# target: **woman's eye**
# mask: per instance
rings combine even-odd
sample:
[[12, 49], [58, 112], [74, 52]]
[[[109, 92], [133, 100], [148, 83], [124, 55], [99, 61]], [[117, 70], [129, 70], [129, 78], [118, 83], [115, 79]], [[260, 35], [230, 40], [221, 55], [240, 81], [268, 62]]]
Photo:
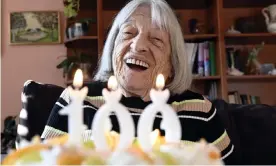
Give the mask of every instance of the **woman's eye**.
[[134, 32], [128, 31], [123, 31], [123, 34], [122, 32], [123, 39], [129, 39], [133, 37], [134, 36]]
[[162, 39], [161, 39], [157, 37], [152, 37], [151, 40], [152, 38], [152, 43], [158, 47], [162, 47], [163, 43]]
[[152, 36], [151, 39], [154, 41], [163, 43], [163, 42], [161, 38], [156, 36]]
[[123, 34], [129, 35], [133, 35], [133, 33], [128, 31], [122, 33], [125, 33]]
[[157, 41], [158, 41], [162, 42], [163, 41], [159, 38], [154, 37], [153, 39]]

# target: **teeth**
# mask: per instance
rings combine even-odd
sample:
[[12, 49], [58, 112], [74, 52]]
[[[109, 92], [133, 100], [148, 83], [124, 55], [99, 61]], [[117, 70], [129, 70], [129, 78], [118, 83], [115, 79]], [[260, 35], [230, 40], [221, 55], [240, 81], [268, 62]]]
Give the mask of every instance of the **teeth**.
[[150, 66], [146, 63], [144, 62], [143, 62], [143, 66], [147, 68]]
[[130, 64], [134, 64], [142, 66], [148, 68], [149, 66], [147, 63], [140, 60], [135, 59], [131, 58], [129, 59], [128, 60], [127, 58], [126, 63]]

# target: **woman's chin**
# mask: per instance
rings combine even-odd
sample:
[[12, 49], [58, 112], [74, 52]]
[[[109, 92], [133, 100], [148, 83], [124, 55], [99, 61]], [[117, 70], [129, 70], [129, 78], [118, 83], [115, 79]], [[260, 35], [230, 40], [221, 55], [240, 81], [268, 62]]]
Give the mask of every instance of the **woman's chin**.
[[143, 82], [146, 80], [145, 79], [141, 80], [132, 81], [134, 80], [132, 80], [124, 84], [123, 83], [123, 88], [125, 92], [122, 93], [127, 97], [138, 97], [138, 96], [143, 98], [148, 91], [148, 88], [149, 90], [151, 86], [147, 85], [150, 83], [146, 82]]
[[127, 90], [134, 93], [146, 91], [145, 90], [147, 86], [145, 82], [144, 84], [142, 81], [137, 81], [135, 82], [129, 83], [125, 85], [126, 90]]

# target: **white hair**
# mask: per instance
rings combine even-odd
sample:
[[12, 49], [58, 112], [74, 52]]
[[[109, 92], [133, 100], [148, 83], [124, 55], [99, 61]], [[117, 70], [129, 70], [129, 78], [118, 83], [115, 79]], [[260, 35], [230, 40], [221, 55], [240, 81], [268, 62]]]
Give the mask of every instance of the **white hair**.
[[185, 51], [185, 47], [184, 40], [181, 28], [175, 14], [168, 4], [163, 0], [132, 0], [121, 10], [115, 18], [112, 26], [108, 35], [103, 51], [96, 75], [95, 75], [94, 79], [98, 81], [107, 81], [110, 76], [114, 74], [113, 69], [112, 62], [112, 58], [115, 40], [119, 32], [120, 26], [127, 21], [127, 20], [131, 15], [139, 6], [144, 5], [149, 5], [151, 8], [151, 13], [152, 21], [160, 27], [168, 32], [170, 37], [171, 51], [171, 62], [173, 69], [172, 78], [171, 82], [165, 86], [170, 90], [172, 94], [179, 94], [190, 88], [192, 80], [192, 69], [189, 63], [189, 58]]

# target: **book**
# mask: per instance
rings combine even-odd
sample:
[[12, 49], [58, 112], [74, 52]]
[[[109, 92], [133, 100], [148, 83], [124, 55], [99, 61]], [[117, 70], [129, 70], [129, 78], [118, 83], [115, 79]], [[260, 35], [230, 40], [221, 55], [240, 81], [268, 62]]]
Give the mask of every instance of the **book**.
[[194, 43], [194, 46], [192, 54], [192, 63], [194, 66], [195, 63], [196, 55], [198, 52], [198, 43]]
[[228, 94], [228, 100], [230, 104], [236, 104], [235, 99], [235, 98], [234, 94]]
[[204, 43], [199, 43], [198, 54], [198, 69], [197, 74], [200, 76], [204, 76]]
[[203, 45], [203, 49], [204, 63], [204, 76], [210, 76], [210, 68], [209, 59], [210, 61], [209, 56], [209, 46], [208, 42], [204, 42]]
[[248, 102], [247, 95], [245, 94], [241, 94], [240, 97], [243, 105], [244, 104], [248, 104]]
[[251, 102], [252, 104], [256, 104], [256, 96], [251, 96], [253, 95], [250, 96]]
[[210, 74], [211, 76], [215, 76], [216, 74], [216, 64], [215, 49], [215, 43], [212, 41], [210, 41], [209, 44], [209, 48], [210, 64]]
[[242, 103], [239, 92], [238, 91], [234, 91], [235, 98], [236, 104], [242, 104]]
[[195, 75], [197, 75], [198, 71], [198, 58], [199, 46], [199, 42], [198, 44], [197, 42], [196, 47], [194, 47], [193, 56], [193, 64], [192, 73]]
[[236, 104], [242, 104], [242, 99], [241, 101], [240, 95], [238, 91], [232, 91], [228, 92], [228, 95], [229, 103]]
[[192, 59], [194, 49], [195, 43], [185, 43], [185, 47], [186, 53], [188, 57], [189, 61], [188, 59], [190, 66], [191, 64], [191, 68], [193, 64]]
[[250, 95], [247, 95], [248, 104], [252, 104]]
[[261, 104], [261, 100], [259, 96], [255, 96], [256, 100], [256, 104]]

